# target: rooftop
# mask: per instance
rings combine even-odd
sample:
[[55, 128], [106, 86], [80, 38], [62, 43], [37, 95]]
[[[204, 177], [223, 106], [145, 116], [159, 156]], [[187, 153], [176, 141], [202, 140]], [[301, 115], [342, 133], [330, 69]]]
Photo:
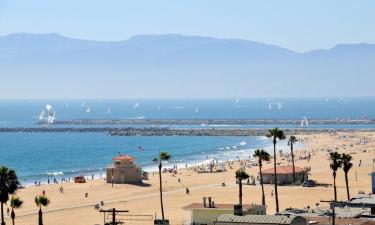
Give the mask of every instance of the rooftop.
[[[285, 210], [281, 212], [281, 214], [286, 215], [295, 215], [306, 217], [330, 217], [332, 213], [329, 207], [318, 207], [320, 208], [315, 208], [307, 210], [308, 209], [300, 209], [290, 208]], [[364, 214], [369, 213], [369, 210], [367, 209], [348, 207], [337, 207], [336, 205], [335, 209], [335, 213], [337, 218], [358, 218], [362, 216]]]
[[360, 194], [362, 195], [358, 195], [352, 198], [353, 199], [349, 202], [352, 204], [357, 204], [368, 205], [373, 207], [374, 206], [375, 208], [375, 195], [373, 194], [366, 195], [364, 194]]
[[[292, 174], [293, 172], [293, 166], [291, 165], [287, 165], [283, 166], [277, 166], [276, 168], [277, 174]], [[265, 174], [274, 174], [274, 168], [268, 168], [270, 169], [263, 170], [262, 173]], [[295, 172], [297, 173], [301, 173], [306, 171], [303, 168], [295, 166]]]
[[[374, 225], [375, 223], [374, 221], [365, 219], [361, 219], [345, 218], [336, 218], [335, 223], [337, 225], [346, 225], [350, 224], [357, 225]], [[318, 225], [331, 225], [332, 223], [331, 217], [307, 217], [307, 218], [310, 222], [314, 221], [317, 222]]]
[[123, 160], [128, 160], [133, 161], [134, 159], [135, 158], [129, 155], [124, 154], [126, 155], [121, 155], [121, 154], [118, 156], [113, 158], [114, 161]]
[[[215, 202], [215, 207], [213, 208], [209, 208], [207, 203], [207, 207], [204, 207], [203, 203], [193, 203], [184, 207], [182, 208], [186, 210], [197, 209], [229, 209], [233, 210], [234, 209], [234, 205], [232, 204], [216, 204]], [[264, 207], [260, 205], [250, 204], [243, 204], [242, 207], [244, 211], [246, 211], [253, 208], [258, 207]]]
[[255, 215], [237, 216], [230, 214], [223, 214], [225, 215], [221, 215], [216, 218], [216, 222], [218, 223], [222, 222], [223, 223], [242, 223], [263, 224], [290, 224], [295, 220], [303, 220], [307, 221], [302, 217], [298, 216], [283, 216], [263, 215]]

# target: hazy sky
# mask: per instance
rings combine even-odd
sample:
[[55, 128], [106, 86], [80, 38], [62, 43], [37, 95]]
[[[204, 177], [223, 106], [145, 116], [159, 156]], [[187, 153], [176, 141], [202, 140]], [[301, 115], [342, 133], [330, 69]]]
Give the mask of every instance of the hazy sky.
[[172, 33], [211, 36], [225, 38], [240, 38], [273, 44], [299, 51], [305, 51], [318, 48], [329, 48], [339, 43], [357, 43], [362, 42], [375, 43], [375, 0], [312, 0], [308, 1], [294, 0], [276, 0], [272, 1], [260, 0], [256, 1], [248, 0], [165, 0], [136, 0], [132, 1], [124, 0], [31, 0], [0, 0], [0, 35], [18, 32], [26, 32], [39, 33], [56, 32], [66, 36], [78, 38], [100, 40], [123, 40], [137, 34], [151, 34]]

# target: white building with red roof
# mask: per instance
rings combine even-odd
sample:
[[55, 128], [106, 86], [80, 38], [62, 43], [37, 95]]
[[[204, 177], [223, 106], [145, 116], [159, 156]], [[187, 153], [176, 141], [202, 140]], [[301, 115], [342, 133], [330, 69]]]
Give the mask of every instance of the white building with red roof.
[[120, 155], [113, 158], [113, 166], [108, 167], [106, 170], [106, 177], [107, 183], [123, 184], [126, 183], [138, 183], [142, 182], [142, 178], [143, 172], [141, 167], [137, 166], [134, 162], [135, 159], [132, 156], [119, 154]]
[[[278, 184], [282, 185], [286, 185], [294, 183], [293, 182], [293, 166], [291, 165], [286, 165], [282, 166], [277, 166], [276, 169]], [[268, 184], [273, 184], [274, 182], [274, 168], [270, 168], [262, 171], [263, 179], [263, 183]], [[303, 183], [304, 180], [306, 176], [306, 170], [300, 167], [295, 166], [296, 182], [299, 183]]]

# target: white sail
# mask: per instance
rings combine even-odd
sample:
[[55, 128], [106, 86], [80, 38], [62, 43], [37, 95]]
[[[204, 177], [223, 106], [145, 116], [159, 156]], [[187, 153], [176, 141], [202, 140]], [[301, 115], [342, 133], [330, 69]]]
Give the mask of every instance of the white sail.
[[111, 108], [110, 106], [107, 110], [107, 113], [110, 114], [111, 114]]
[[199, 109], [197, 107], [195, 110], [195, 113], [199, 113]]
[[47, 120], [48, 124], [50, 124], [54, 123], [55, 117], [55, 112], [53, 111], [54, 112], [50, 112], [48, 115], [48, 119]]
[[308, 126], [308, 122], [306, 116], [304, 117], [306, 128]]
[[301, 125], [299, 126], [303, 127], [304, 125], [304, 118], [302, 117], [301, 121]]
[[42, 109], [41, 113], [39, 115], [39, 120], [41, 121], [45, 119], [44, 117], [45, 113], [44, 109]]
[[89, 109], [88, 107], [86, 110], [86, 113], [90, 113], [91, 111], [90, 107]]
[[139, 104], [140, 103], [136, 102], [133, 107], [133, 111], [134, 110], [139, 107]]

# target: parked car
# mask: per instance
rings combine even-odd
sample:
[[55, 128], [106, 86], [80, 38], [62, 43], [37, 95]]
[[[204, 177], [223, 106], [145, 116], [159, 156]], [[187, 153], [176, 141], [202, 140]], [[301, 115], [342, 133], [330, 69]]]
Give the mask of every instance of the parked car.
[[86, 183], [86, 178], [85, 180], [84, 176], [78, 176], [74, 178], [74, 182], [77, 183]]
[[316, 182], [313, 180], [306, 180], [304, 181], [302, 186], [305, 187], [315, 187], [316, 186]]

